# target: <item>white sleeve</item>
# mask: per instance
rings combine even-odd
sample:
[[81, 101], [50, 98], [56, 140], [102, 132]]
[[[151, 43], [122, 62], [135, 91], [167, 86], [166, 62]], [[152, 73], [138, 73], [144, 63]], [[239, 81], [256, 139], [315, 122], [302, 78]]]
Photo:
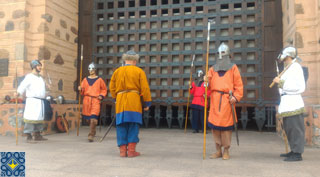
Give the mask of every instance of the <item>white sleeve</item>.
[[305, 90], [305, 81], [302, 68], [299, 64], [294, 64], [290, 67], [293, 67], [291, 71], [293, 72], [287, 73], [291, 75], [285, 80], [282, 91], [287, 94], [290, 95], [300, 94], [304, 92]]
[[21, 95], [24, 93], [29, 85], [30, 84], [28, 75], [26, 75], [22, 82], [20, 84], [17, 90], [17, 92]]

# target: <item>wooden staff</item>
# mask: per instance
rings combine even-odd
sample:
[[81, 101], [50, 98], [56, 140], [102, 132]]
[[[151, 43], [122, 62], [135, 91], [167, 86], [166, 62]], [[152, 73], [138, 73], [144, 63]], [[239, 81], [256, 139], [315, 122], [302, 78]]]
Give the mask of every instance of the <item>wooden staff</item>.
[[[81, 97], [81, 89], [79, 92], [78, 108], [78, 113], [77, 128], [77, 136], [79, 136], [80, 120], [80, 115], [81, 117], [80, 113], [80, 109]], [[80, 74], [79, 79], [79, 85], [81, 88], [82, 75], [83, 59], [83, 46], [81, 43], [81, 60], [80, 71], [79, 76]]]
[[[204, 115], [204, 119], [203, 136], [203, 159], [205, 159], [206, 155], [206, 129], [207, 123], [206, 125], [207, 115], [207, 95], [208, 81], [205, 81], [205, 86], [206, 84], [205, 91], [205, 98]], [[208, 20], [208, 29], [207, 40], [207, 44], [206, 61], [206, 77], [208, 72], [209, 56], [209, 49], [210, 33], [211, 23], [215, 23], [214, 22], [213, 20]]]
[[184, 133], [186, 133], [187, 126], [188, 116], [189, 109], [190, 97], [190, 92], [192, 77], [192, 69], [195, 58], [195, 55], [193, 55], [193, 57], [190, 70], [189, 86], [188, 93], [187, 109], [186, 114], [185, 122], [185, 126]]
[[[296, 60], [295, 58], [290, 64], [285, 67], [283, 71], [279, 74], [277, 75], [279, 76], [276, 76], [280, 78], [289, 68]], [[275, 82], [274, 81], [268, 86], [271, 88], [274, 86]]]
[[[280, 117], [279, 119], [280, 125], [282, 129], [283, 141], [284, 139], [285, 145], [285, 150], [287, 154], [289, 151], [288, 145], [288, 141], [287, 136], [284, 129], [283, 122], [283, 118], [281, 119]], [[276, 67], [277, 73], [279, 76], [279, 69], [277, 60], [275, 61], [276, 63]], [[276, 117], [278, 117], [277, 114]]]
[[15, 78], [16, 91], [15, 106], [16, 111], [15, 109], [16, 117], [16, 133], [15, 131], [16, 137], [16, 145], [18, 145], [18, 90], [17, 92], [18, 88], [18, 83], [17, 78], [18, 80], [17, 75], [17, 66], [16, 64], [15, 70], [16, 70], [15, 76], [16, 80]]

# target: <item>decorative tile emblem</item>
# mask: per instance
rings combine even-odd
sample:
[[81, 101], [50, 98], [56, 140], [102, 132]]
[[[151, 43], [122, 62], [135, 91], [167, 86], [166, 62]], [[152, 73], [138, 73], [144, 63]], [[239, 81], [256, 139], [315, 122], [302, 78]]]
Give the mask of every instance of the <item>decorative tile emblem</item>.
[[25, 177], [25, 152], [1, 152], [0, 174], [1, 177], [10, 177], [14, 176], [15, 177]]

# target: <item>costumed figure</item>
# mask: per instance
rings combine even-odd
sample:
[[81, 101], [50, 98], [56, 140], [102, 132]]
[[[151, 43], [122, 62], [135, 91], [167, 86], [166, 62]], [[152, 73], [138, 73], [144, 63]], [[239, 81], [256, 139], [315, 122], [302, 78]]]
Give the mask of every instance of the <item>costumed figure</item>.
[[[193, 95], [193, 98], [191, 106], [190, 106], [192, 110], [192, 123], [193, 133], [198, 133], [200, 129], [201, 130], [203, 131], [204, 123], [204, 114], [205, 90], [206, 84], [204, 83], [203, 78], [204, 74], [202, 70], [198, 70], [197, 73], [197, 77], [195, 82], [192, 82], [192, 85], [189, 93]], [[208, 90], [207, 92], [208, 98], [210, 94], [210, 90]], [[201, 121], [201, 125], [200, 123]]]
[[43, 99], [45, 99], [46, 89], [46, 84], [40, 73], [42, 69], [42, 65], [39, 60], [32, 60], [30, 64], [32, 72], [26, 75], [24, 79], [19, 86], [17, 90], [18, 96], [25, 93], [26, 97], [26, 100], [24, 112], [23, 119], [25, 123], [24, 128], [24, 132], [27, 136], [27, 142], [39, 141], [48, 140], [42, 136], [41, 133], [43, 131], [44, 125], [43, 127], [45, 112], [45, 108]]
[[[207, 76], [206, 75], [205, 80], [209, 82], [209, 87], [208, 87], [211, 92], [210, 99], [210, 109], [208, 121], [208, 125], [212, 130], [213, 137], [214, 139], [217, 152], [211, 155], [210, 158], [219, 158], [221, 157], [225, 160], [229, 159], [229, 150], [231, 143], [232, 131], [236, 122], [234, 122], [232, 112], [232, 106], [236, 103], [240, 101], [243, 95], [243, 85], [240, 73], [237, 66], [230, 61], [230, 52], [229, 48], [226, 44], [222, 43], [218, 48], [218, 52], [219, 56], [215, 65], [209, 69]], [[233, 95], [229, 96], [230, 91], [232, 91]], [[222, 154], [222, 146], [224, 150]], [[235, 117], [236, 121], [238, 119]]]
[[115, 99], [116, 103], [116, 119], [117, 143], [120, 148], [120, 157], [133, 157], [141, 155], [139, 152], [136, 152], [136, 145], [139, 141], [139, 126], [142, 125], [142, 105], [144, 106], [144, 110], [147, 111], [151, 105], [151, 95], [150, 90], [145, 72], [140, 68], [136, 66], [136, 65], [140, 56], [133, 51], [129, 51], [122, 55], [122, 60], [125, 61], [125, 65], [120, 67], [114, 71], [110, 83], [110, 90], [111, 96]]
[[278, 57], [279, 61], [284, 63], [285, 66], [289, 66], [288, 68], [280, 78], [276, 77], [273, 81], [278, 84], [280, 96], [280, 104], [278, 108], [278, 113], [283, 119], [283, 125], [285, 133], [286, 133], [291, 151], [288, 153], [279, 155], [282, 157], [286, 157], [284, 161], [302, 161], [302, 153], [304, 152], [305, 136], [305, 130], [304, 119], [303, 114], [305, 110], [304, 107], [304, 102], [301, 95], [305, 90], [305, 81], [303, 69], [297, 60], [301, 60], [297, 56], [297, 52], [296, 48], [292, 47], [285, 47]]
[[82, 116], [85, 120], [89, 122], [90, 127], [90, 131], [88, 135], [88, 141], [92, 143], [96, 134], [96, 127], [98, 123], [98, 120], [100, 113], [101, 102], [106, 95], [107, 93], [107, 88], [105, 83], [102, 78], [96, 75], [96, 67], [94, 63], [92, 63], [88, 66], [89, 74], [90, 74], [88, 77], [84, 78], [79, 87], [80, 92], [81, 90], [81, 95], [83, 95], [83, 99]]

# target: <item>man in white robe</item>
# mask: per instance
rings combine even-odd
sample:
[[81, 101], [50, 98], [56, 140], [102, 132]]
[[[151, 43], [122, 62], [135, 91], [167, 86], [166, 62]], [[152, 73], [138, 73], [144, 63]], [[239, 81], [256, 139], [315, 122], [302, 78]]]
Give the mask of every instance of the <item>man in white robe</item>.
[[278, 110], [281, 117], [283, 117], [283, 124], [285, 133], [286, 133], [291, 151], [288, 153], [279, 155], [282, 157], [286, 157], [284, 161], [302, 161], [302, 153], [304, 152], [305, 136], [305, 131], [304, 118], [303, 114], [305, 110], [304, 107], [304, 102], [301, 95], [305, 90], [305, 80], [302, 67], [297, 61], [298, 60], [296, 48], [292, 47], [285, 47], [279, 56], [279, 60], [282, 62], [283, 61], [285, 66], [290, 66], [280, 78], [276, 77], [273, 81], [279, 84], [278, 85], [281, 98], [280, 104]]
[[32, 72], [26, 75], [24, 79], [19, 86], [17, 91], [18, 95], [22, 95], [26, 92], [26, 100], [24, 114], [23, 116], [25, 124], [24, 127], [24, 132], [27, 136], [27, 142], [30, 142], [34, 140], [37, 141], [48, 140], [41, 136], [40, 132], [43, 131], [44, 115], [44, 104], [41, 99], [45, 99], [46, 88], [45, 90], [46, 85], [44, 80], [40, 74], [42, 67], [42, 65], [39, 60], [34, 60], [30, 63], [32, 70]]

